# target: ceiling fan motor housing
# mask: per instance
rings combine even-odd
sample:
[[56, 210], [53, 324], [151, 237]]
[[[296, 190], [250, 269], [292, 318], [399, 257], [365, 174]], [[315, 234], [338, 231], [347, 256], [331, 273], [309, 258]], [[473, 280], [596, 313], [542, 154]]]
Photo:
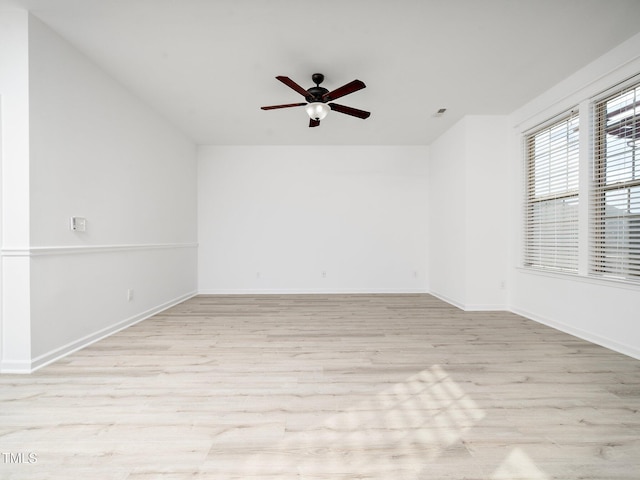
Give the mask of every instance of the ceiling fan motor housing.
[[308, 89], [307, 91], [308, 95], [304, 98], [310, 103], [319, 102], [326, 103], [326, 100], [323, 99], [322, 96], [330, 91], [324, 87], [316, 86]]
[[318, 86], [324, 81], [324, 75], [320, 73], [314, 73], [312, 76], [312, 81], [317, 85], [314, 87], [312, 87], [307, 90], [308, 95], [306, 97], [307, 102], [311, 103], [318, 102], [326, 103], [326, 100], [323, 100], [322, 96], [329, 92], [329, 90], [323, 87]]

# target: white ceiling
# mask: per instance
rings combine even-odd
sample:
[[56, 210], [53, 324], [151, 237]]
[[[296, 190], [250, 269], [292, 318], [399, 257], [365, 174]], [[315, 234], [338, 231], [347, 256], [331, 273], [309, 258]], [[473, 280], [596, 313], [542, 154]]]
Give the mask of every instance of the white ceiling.
[[[369, 144], [414, 145], [428, 144], [466, 114], [507, 114], [620, 43], [640, 31], [640, 0], [153, 0], [0, 0], [0, 5], [25, 7], [200, 144], [257, 145], [280, 144]], [[373, 112], [366, 121], [332, 111], [319, 128], [310, 128], [303, 108], [262, 111], [259, 106], [305, 101], [301, 96], [273, 78], [285, 74], [305, 88], [312, 86], [311, 73], [322, 72], [326, 78], [323, 86], [331, 90], [356, 78], [363, 80], [368, 88], [339, 99], [339, 103]], [[432, 115], [440, 108], [448, 108], [443, 118]]]

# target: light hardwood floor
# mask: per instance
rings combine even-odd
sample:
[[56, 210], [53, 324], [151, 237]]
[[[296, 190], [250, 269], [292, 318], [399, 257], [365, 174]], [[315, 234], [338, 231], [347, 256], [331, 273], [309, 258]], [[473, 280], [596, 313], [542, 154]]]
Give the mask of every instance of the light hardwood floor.
[[[272, 296], [199, 296], [82, 350], [29, 376], [0, 375], [0, 478], [5, 480], [290, 479], [448, 479], [607, 480], [640, 478], [640, 362], [514, 315], [502, 312], [465, 313], [428, 295], [276, 295]], [[22, 452], [24, 464], [10, 463]]]

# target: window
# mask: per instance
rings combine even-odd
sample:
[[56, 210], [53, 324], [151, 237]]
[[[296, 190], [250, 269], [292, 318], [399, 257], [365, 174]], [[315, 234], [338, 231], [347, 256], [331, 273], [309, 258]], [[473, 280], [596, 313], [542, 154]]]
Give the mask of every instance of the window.
[[592, 205], [590, 226], [592, 243], [591, 254], [591, 269], [593, 274], [611, 278], [640, 281], [640, 161], [638, 149], [640, 145], [640, 83], [613, 94], [595, 104], [594, 127], [594, 152]]
[[526, 160], [525, 242], [524, 261], [525, 266], [572, 272], [578, 272], [578, 231], [579, 129], [579, 118], [577, 112], [571, 112], [561, 120], [525, 136]]

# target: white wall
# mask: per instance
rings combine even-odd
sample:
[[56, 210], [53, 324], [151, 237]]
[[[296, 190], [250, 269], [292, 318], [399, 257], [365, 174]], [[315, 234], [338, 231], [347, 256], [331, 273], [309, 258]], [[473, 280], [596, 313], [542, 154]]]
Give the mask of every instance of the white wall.
[[508, 192], [508, 149], [505, 143], [507, 135], [507, 118], [503, 116], [466, 116], [433, 143], [430, 150], [429, 203], [430, 207], [429, 222], [429, 267], [430, 287], [432, 293], [461, 308], [471, 310], [499, 310], [507, 308], [508, 210], [504, 200]]
[[2, 163], [0, 171], [1, 181], [1, 240], [2, 246], [0, 292], [0, 370], [4, 361], [19, 364], [29, 361], [30, 355], [30, 293], [29, 288], [30, 262], [28, 257], [7, 255], [7, 251], [29, 247], [29, 109], [28, 86], [28, 14], [21, 10], [0, 8], [0, 94], [1, 146], [0, 159]]
[[219, 147], [210, 146], [199, 149], [199, 289], [201, 293], [332, 292], [423, 292], [428, 290], [427, 265], [427, 147], [333, 146], [301, 146]]
[[[510, 294], [512, 311], [640, 359], [640, 286], [609, 281], [589, 279], [585, 276], [574, 276], [542, 273], [520, 268], [522, 255], [522, 235], [514, 234], [512, 241], [513, 252]], [[512, 164], [511, 184], [523, 186], [522, 173], [523, 163], [520, 140], [522, 132], [579, 104], [582, 112], [588, 117], [591, 97], [635, 74], [640, 73], [640, 35], [637, 35], [513, 113], [510, 120], [514, 132], [510, 139]], [[518, 187], [511, 197], [511, 230], [519, 233], [523, 224], [522, 212], [523, 190]], [[582, 208], [580, 221], [584, 227], [588, 221], [588, 209]], [[582, 149], [587, 155], [581, 161], [587, 161], [583, 167], [589, 170], [587, 149]], [[582, 259], [587, 255], [586, 242], [582, 242]], [[581, 128], [581, 135], [588, 135], [588, 128]]]
[[[30, 196], [27, 205], [31, 242], [5, 252], [9, 258], [26, 258], [30, 263], [30, 350], [28, 359], [4, 358], [4, 370], [30, 370], [190, 296], [197, 291], [196, 146], [99, 69], [39, 20], [29, 16], [29, 160]], [[69, 227], [70, 216], [87, 217], [87, 229], [85, 233], [72, 232]], [[24, 318], [5, 318], [4, 326], [24, 322]], [[128, 289], [133, 289], [133, 300], [126, 299]]]
[[508, 143], [504, 141], [508, 134], [508, 120], [506, 116], [466, 116], [467, 137], [466, 186], [467, 191], [466, 228], [467, 237], [466, 254], [466, 304], [470, 310], [501, 310], [507, 308], [508, 236], [508, 206], [504, 200], [510, 192], [510, 186], [508, 170], [509, 158]]
[[467, 194], [465, 169], [467, 152], [466, 131], [466, 122], [462, 119], [430, 145], [430, 163], [428, 188], [429, 196], [429, 267], [431, 292], [440, 297], [460, 306], [466, 304], [466, 275], [467, 233], [466, 214]]

